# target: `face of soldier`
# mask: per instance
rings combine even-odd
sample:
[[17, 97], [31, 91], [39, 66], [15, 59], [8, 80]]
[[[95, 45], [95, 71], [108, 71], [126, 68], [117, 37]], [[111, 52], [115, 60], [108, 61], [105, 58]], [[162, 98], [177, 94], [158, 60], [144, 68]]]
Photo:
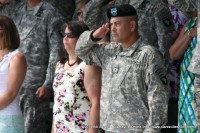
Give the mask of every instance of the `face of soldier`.
[[128, 18], [129, 17], [111, 17], [110, 24], [111, 27], [110, 27], [112, 39], [117, 42], [122, 43], [122, 44], [127, 42], [130, 38], [131, 36], [132, 38], [133, 30], [134, 32], [133, 26], [131, 22]]
[[0, 3], [3, 4], [7, 4], [11, 2], [13, 0], [0, 0]]

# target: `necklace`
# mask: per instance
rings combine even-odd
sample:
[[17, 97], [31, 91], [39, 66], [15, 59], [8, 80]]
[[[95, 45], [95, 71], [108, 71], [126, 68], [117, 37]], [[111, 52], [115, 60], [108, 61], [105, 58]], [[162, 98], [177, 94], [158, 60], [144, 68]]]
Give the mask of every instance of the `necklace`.
[[70, 67], [76, 64], [78, 60], [77, 58], [76, 61], [74, 63], [70, 64], [69, 61], [68, 59], [68, 64]]

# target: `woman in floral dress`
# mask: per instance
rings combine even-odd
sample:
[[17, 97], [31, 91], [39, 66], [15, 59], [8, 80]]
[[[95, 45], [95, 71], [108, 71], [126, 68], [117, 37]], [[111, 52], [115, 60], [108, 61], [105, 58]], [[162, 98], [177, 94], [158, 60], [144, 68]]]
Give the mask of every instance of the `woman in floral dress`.
[[[72, 21], [64, 25], [66, 26], [63, 38], [64, 47], [68, 55], [68, 58], [63, 58], [57, 63], [55, 73], [54, 81], [53, 85], [54, 93], [53, 121], [52, 130], [53, 133], [87, 133], [89, 126], [97, 126], [99, 123], [99, 110], [100, 88], [100, 70], [96, 67], [88, 66], [77, 57], [75, 53], [75, 48], [78, 38], [84, 31], [90, 29], [82, 22], [76, 21]], [[93, 128], [93, 130], [99, 130], [97, 129]]]

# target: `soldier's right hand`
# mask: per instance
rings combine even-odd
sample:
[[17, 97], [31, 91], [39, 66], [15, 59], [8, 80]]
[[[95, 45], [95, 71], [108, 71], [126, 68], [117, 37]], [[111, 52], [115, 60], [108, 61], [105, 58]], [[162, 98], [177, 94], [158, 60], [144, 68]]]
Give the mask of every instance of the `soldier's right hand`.
[[105, 23], [107, 24], [103, 24], [101, 27], [94, 31], [92, 35], [94, 39], [95, 38], [96, 40], [96, 38], [100, 38], [100, 39], [104, 38], [109, 31], [110, 31], [109, 27], [109, 23]]

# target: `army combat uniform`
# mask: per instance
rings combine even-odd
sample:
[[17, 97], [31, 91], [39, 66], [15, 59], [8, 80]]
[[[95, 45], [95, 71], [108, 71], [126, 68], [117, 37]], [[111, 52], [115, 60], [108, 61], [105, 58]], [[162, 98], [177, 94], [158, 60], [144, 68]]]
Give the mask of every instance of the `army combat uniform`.
[[[91, 31], [87, 31], [82, 34], [79, 39], [76, 46], [76, 54], [88, 64], [94, 64], [100, 66], [102, 69], [102, 86], [101, 91], [100, 114], [100, 127], [107, 131], [124, 133], [128, 133], [159, 132], [160, 130], [160, 126], [165, 125], [167, 121], [167, 115], [168, 93], [167, 89], [168, 82], [166, 76], [166, 69], [164, 65], [162, 56], [158, 50], [150, 46], [144, 41], [142, 37], [137, 40], [133, 45], [128, 48], [122, 48], [120, 44], [115, 42], [105, 45], [97, 45], [90, 39]], [[157, 125], [159, 128], [152, 128]]]
[[0, 15], [5, 15], [3, 16], [11, 17], [12, 14], [15, 7], [18, 2], [19, 4], [19, 1], [17, 0], [12, 0], [10, 3], [6, 4], [0, 4]]
[[67, 22], [73, 19], [72, 18], [72, 17], [74, 13], [75, 9], [75, 7], [74, 0], [45, 0], [49, 2], [53, 5], [53, 6], [57, 8], [59, 12], [63, 17], [65, 22]]
[[28, 9], [25, 2], [22, 2], [17, 6], [15, 11], [13, 11], [13, 18], [16, 25], [18, 29], [20, 36], [20, 45], [19, 50], [25, 55], [27, 63], [27, 71], [24, 82], [21, 89], [20, 94], [20, 106], [24, 115], [25, 123], [25, 133], [45, 133], [47, 129], [52, 127], [46, 127], [47, 115], [51, 113], [49, 109], [49, 100], [41, 100], [36, 97], [36, 92], [38, 88], [42, 86], [49, 90], [53, 92], [52, 87], [54, 69], [55, 65], [59, 58], [61, 53], [62, 47], [62, 39], [58, 31], [60, 28], [62, 21], [61, 15], [57, 11], [52, 5], [42, 0], [36, 7]]

